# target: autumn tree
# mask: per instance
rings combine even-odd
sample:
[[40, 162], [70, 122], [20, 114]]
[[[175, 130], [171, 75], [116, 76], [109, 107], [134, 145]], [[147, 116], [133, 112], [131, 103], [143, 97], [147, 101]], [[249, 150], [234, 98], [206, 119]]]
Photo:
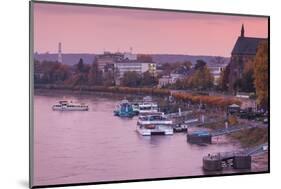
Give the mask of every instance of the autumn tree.
[[48, 61], [38, 62], [40, 61], [35, 61], [34, 70], [34, 74], [35, 74], [34, 78], [34, 82], [36, 83], [47, 84], [58, 84], [63, 83], [70, 78], [70, 75], [69, 66], [62, 64], [58, 62]]
[[137, 57], [138, 60], [144, 62], [152, 62], [153, 60], [151, 55], [143, 54], [138, 54]]
[[212, 75], [206, 65], [204, 67], [200, 68], [198, 68], [192, 76], [189, 81], [192, 87], [201, 90], [210, 89], [213, 85], [214, 79]]
[[255, 92], [254, 79], [254, 64], [252, 60], [249, 60], [249, 61], [245, 63], [242, 76], [241, 83], [241, 90], [245, 92]]
[[110, 71], [106, 72], [103, 74], [103, 80], [102, 82], [104, 86], [111, 86], [115, 85], [115, 82], [114, 73]]
[[82, 58], [80, 58], [78, 63], [75, 66], [74, 64], [75, 70], [75, 72], [72, 78], [70, 83], [73, 85], [83, 85], [88, 84], [88, 76], [90, 68], [91, 67], [87, 64], [84, 64], [84, 62]]
[[102, 71], [98, 69], [98, 63], [96, 61], [96, 59], [95, 59], [92, 64], [90, 68], [88, 76], [88, 80], [90, 85], [101, 85], [102, 77]]
[[153, 86], [157, 85], [158, 82], [156, 77], [155, 77], [150, 73], [147, 71], [148, 72], [144, 72], [141, 77], [141, 80], [140, 85], [145, 86]]
[[256, 90], [257, 100], [257, 104], [262, 107], [267, 109], [268, 107], [268, 63], [269, 65], [268, 58], [268, 44], [267, 42], [263, 42], [259, 45], [256, 56], [254, 60], [254, 81]]
[[218, 85], [221, 90], [226, 91], [228, 90], [229, 82], [229, 80], [230, 68], [229, 63], [222, 71], [220, 74], [219, 80], [218, 81]]

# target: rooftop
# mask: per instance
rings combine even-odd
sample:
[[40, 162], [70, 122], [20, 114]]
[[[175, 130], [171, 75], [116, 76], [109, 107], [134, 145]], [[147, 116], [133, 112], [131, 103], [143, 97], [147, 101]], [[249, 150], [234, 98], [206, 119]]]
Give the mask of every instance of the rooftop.
[[263, 41], [267, 40], [266, 38], [262, 38], [246, 37], [240, 36], [237, 40], [235, 45], [232, 51], [232, 54], [238, 54], [251, 55], [255, 55], [257, 51], [258, 46], [261, 41]]

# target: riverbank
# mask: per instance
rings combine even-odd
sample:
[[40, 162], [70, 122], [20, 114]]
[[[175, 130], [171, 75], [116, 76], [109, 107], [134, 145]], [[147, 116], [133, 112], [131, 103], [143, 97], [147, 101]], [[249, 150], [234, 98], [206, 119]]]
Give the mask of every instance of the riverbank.
[[[56, 95], [60, 94], [61, 96], [70, 95], [75, 95], [79, 96], [84, 95], [96, 95], [102, 97], [106, 97], [118, 100], [125, 98], [129, 100], [140, 99], [145, 95], [152, 95], [159, 101], [159, 105], [163, 110], [163, 107], [168, 107], [165, 100], [162, 98], [167, 96], [171, 93], [165, 89], [157, 89], [139, 88], [109, 87], [111, 88], [99, 87], [85, 87], [78, 88], [64, 87], [57, 85], [37, 85], [35, 88], [35, 94], [44, 95]], [[228, 135], [232, 139], [240, 142], [241, 146], [246, 148], [256, 146], [260, 144], [264, 143], [268, 141], [268, 128], [253, 128], [244, 130]], [[220, 119], [220, 121], [213, 123], [209, 124], [205, 124], [204, 127], [212, 130], [217, 129], [224, 128], [225, 124], [223, 120], [223, 114], [212, 111], [206, 116], [217, 119]], [[171, 112], [176, 112], [180, 106], [182, 110], [186, 110], [184, 104], [179, 101], [175, 104], [169, 104], [169, 109], [174, 110]], [[116, 92], [110, 92], [114, 90]]]
[[[100, 97], [103, 98], [108, 98], [119, 101], [126, 99], [130, 101], [131, 102], [135, 102], [142, 101], [143, 99], [146, 95], [142, 94], [138, 94], [128, 93], [129, 94], [119, 93], [106, 92], [96, 91], [87, 91], [73, 90], [57, 89], [53, 89], [51, 90], [42, 88], [38, 88], [34, 90], [34, 94], [36, 95], [45, 96], [59, 96], [62, 98], [68, 98], [68, 96], [75, 96], [78, 98], [83, 98], [87, 96], [89, 97], [94, 96]], [[158, 96], [153, 96], [153, 100], [157, 102], [160, 111], [167, 113], [173, 113], [177, 112], [180, 107], [182, 111], [186, 111], [188, 107], [184, 104], [180, 104], [176, 102], [169, 102], [166, 97], [160, 96], [156, 95]]]
[[[61, 90], [55, 89], [51, 90], [43, 89], [37, 89], [34, 91], [36, 96], [37, 95], [47, 97], [49, 97], [47, 96], [59, 98], [66, 97], [72, 97], [77, 98], [88, 103], [92, 103], [93, 99], [94, 100], [100, 99], [97, 101], [102, 102], [107, 102], [108, 100], [109, 99], [114, 100], [117, 102], [125, 97], [129, 100], [130, 99], [142, 98], [144, 96], [142, 95], [137, 96], [133, 94], [129, 94], [125, 95], [120, 93], [98, 92], [94, 91], [81, 91]], [[239, 149], [248, 147], [246, 145], [242, 144], [241, 140], [245, 138], [247, 138], [247, 134], [244, 134], [243, 137], [239, 138], [235, 138], [230, 135], [224, 136], [220, 136], [217, 141], [215, 138], [214, 141], [213, 145], [215, 146], [219, 146], [232, 145]], [[211, 129], [210, 130], [224, 127], [224, 123], [223, 121], [218, 122], [202, 126], [209, 129]], [[223, 114], [220, 112], [211, 111], [207, 113], [208, 118], [213, 119], [218, 118], [223, 119]], [[255, 157], [255, 166], [262, 170], [263, 171], [267, 169], [262, 169], [263, 165], [264, 165], [266, 160], [258, 157]], [[158, 104], [161, 100], [165, 102], [164, 98], [154, 96], [153, 99], [157, 101]], [[110, 109], [110, 113], [113, 113], [111, 112], [114, 107], [113, 105]], [[171, 104], [169, 108], [173, 107], [171, 106]], [[178, 105], [176, 104], [175, 108]], [[108, 117], [112, 118], [112, 116]], [[174, 138], [178, 138], [180, 137], [176, 137]], [[228, 151], [228, 148], [227, 150], [224, 151]], [[104, 125], [104, 123], [101, 124]], [[257, 136], [255, 135], [258, 138]]]
[[[243, 148], [245, 148], [254, 147], [268, 142], [268, 128], [265, 128], [258, 127], [254, 128], [246, 129], [228, 135], [232, 140], [239, 141], [239, 142]], [[223, 121], [218, 121], [218, 122], [207, 124], [204, 125], [204, 127], [212, 130], [225, 128], [225, 122]], [[239, 120], [235, 122], [237, 123], [235, 124], [231, 125], [233, 126], [239, 126]]]
[[77, 86], [69, 85], [47, 84], [35, 84], [34, 87], [35, 89], [58, 90], [64, 90], [74, 92], [79, 91], [80, 93], [85, 92], [98, 92], [117, 93], [124, 94], [145, 95], [158, 96], [163, 97], [167, 97], [172, 96], [176, 100], [181, 102], [199, 104], [204, 104], [210, 107], [220, 108], [224, 109], [231, 104], [236, 104], [241, 105], [241, 101], [235, 98], [220, 96], [213, 96], [193, 94], [188, 92], [176, 91], [172, 91], [168, 89], [156, 88], [146, 88], [148, 87], [137, 88], [114, 86], [107, 87], [103, 86], [93, 86], [83, 85]]

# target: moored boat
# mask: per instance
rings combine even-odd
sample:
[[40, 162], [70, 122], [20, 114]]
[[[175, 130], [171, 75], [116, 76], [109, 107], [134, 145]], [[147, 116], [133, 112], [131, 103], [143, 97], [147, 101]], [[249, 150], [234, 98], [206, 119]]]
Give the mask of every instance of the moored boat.
[[140, 116], [138, 121], [137, 124], [140, 125], [150, 125], [157, 124], [170, 125], [172, 124], [172, 120], [168, 119], [166, 116], [162, 115], [147, 115], [145, 116]]
[[62, 100], [58, 102], [58, 104], [53, 105], [52, 108], [53, 110], [64, 111], [88, 111], [88, 105], [87, 105], [83, 103], [75, 103], [71, 101], [66, 100]]
[[166, 117], [163, 115], [148, 115], [146, 116], [140, 116], [138, 121], [137, 124], [137, 132], [143, 136], [158, 135], [162, 134], [163, 135], [173, 135], [172, 120], [170, 120]]
[[159, 125], [138, 125], [136, 131], [137, 129], [137, 132], [143, 136], [160, 135], [173, 135], [173, 130], [172, 126], [166, 125], [161, 125], [157, 124]]
[[134, 117], [132, 116], [136, 115], [131, 104], [130, 104], [128, 100], [122, 100], [120, 104], [117, 105], [116, 110], [114, 110], [114, 114], [115, 116], [126, 117]]

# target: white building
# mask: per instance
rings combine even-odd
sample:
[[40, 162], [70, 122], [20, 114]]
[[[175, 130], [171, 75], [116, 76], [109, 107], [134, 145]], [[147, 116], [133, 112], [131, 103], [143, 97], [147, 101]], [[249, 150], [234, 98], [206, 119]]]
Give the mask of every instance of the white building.
[[133, 61], [137, 60], [137, 55], [130, 52], [126, 52], [123, 54], [124, 58], [123, 56], [124, 60], [128, 60]]
[[221, 75], [221, 73], [225, 67], [225, 65], [221, 66], [209, 66], [208, 69], [209, 69], [211, 74], [213, 75], [214, 79], [214, 85], [218, 85], [219, 79]]
[[181, 74], [172, 73], [172, 74], [164, 76], [163, 76], [159, 79], [158, 86], [158, 87], [162, 87], [169, 84], [173, 84], [176, 83], [177, 80], [182, 80], [185, 76]]
[[156, 64], [154, 63], [143, 62], [133, 61], [120, 61], [122, 62], [118, 62], [114, 63], [114, 66], [117, 71], [118, 69], [119, 77], [123, 77], [124, 73], [129, 71], [133, 72], [137, 72], [137, 73], [141, 74], [148, 71], [149, 72], [154, 75], [156, 72]]

